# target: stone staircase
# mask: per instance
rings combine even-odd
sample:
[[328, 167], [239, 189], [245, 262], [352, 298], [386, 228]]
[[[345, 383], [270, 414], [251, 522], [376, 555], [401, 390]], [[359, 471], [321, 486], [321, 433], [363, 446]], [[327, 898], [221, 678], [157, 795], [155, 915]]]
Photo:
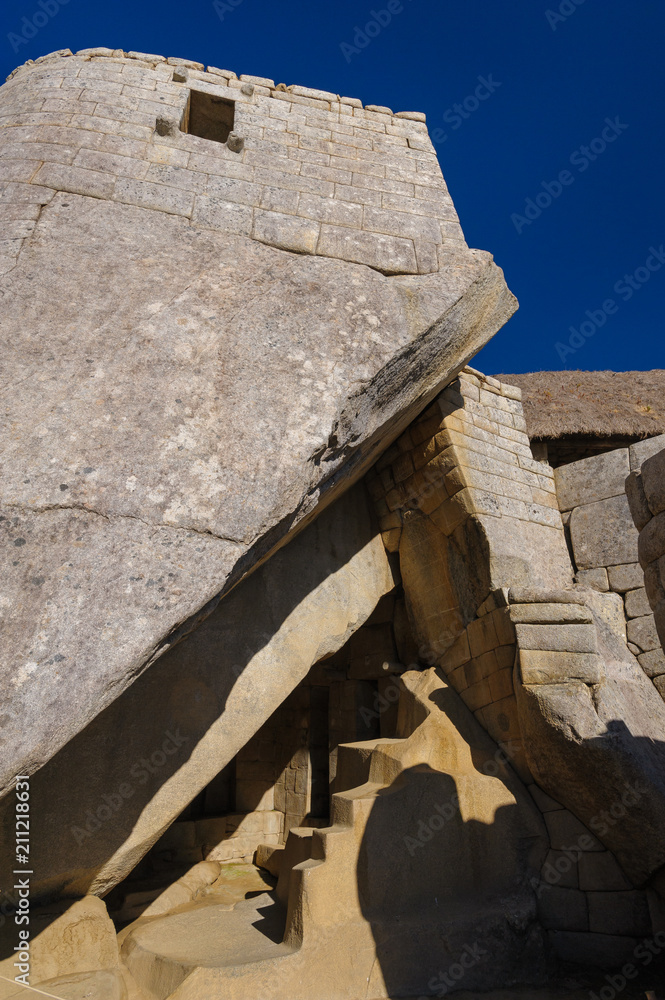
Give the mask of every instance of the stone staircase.
[[137, 984], [150, 998], [180, 1000], [276, 998], [334, 1000], [441, 993], [451, 975], [466, 990], [525, 981], [525, 969], [536, 979], [543, 973], [543, 947], [530, 880], [540, 867], [547, 846], [542, 822], [523, 786], [497, 754], [496, 747], [435, 669], [404, 675], [398, 728], [400, 738], [341, 746], [329, 828], [292, 830], [279, 858], [279, 878], [275, 890], [247, 897], [234, 905], [215, 903], [213, 894], [161, 916], [141, 919], [122, 932], [122, 957]]

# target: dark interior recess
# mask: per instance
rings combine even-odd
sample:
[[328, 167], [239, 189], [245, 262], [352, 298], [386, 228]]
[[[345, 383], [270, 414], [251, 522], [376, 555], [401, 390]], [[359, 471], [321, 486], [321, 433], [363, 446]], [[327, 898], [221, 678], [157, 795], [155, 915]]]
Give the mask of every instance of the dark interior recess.
[[215, 142], [225, 143], [234, 127], [234, 121], [235, 103], [215, 95], [191, 89], [183, 130], [188, 133]]

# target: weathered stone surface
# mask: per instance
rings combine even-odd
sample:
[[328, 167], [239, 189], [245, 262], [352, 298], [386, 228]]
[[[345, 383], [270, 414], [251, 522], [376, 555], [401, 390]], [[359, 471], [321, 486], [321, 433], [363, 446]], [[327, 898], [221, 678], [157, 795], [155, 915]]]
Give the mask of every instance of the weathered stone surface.
[[556, 684], [573, 680], [579, 680], [589, 684], [599, 683], [603, 675], [602, 660], [595, 654], [521, 649], [519, 654], [522, 679], [525, 684]]
[[580, 590], [580, 596], [584, 599], [587, 609], [606, 623], [623, 644], [627, 641], [625, 612], [623, 599], [619, 594], [611, 593], [601, 593], [592, 589]]
[[[380, 536], [370, 520], [362, 485], [351, 490], [235, 588], [197, 630], [162, 657], [33, 776], [31, 783], [33, 899], [50, 892], [73, 896], [89, 892], [102, 894], [123, 879], [193, 798], [234, 757], [319, 659], [337, 651], [370, 615], [382, 597], [395, 586]], [[15, 815], [13, 795], [0, 802], [0, 885], [12, 877], [6, 869], [10, 857]], [[245, 804], [249, 810], [261, 805], [256, 799]], [[76, 795], [71, 795], [72, 776], [76, 776]]]
[[649, 677], [655, 678], [665, 673], [665, 654], [662, 649], [655, 649], [643, 653], [638, 656], [638, 660], [642, 668]]
[[534, 625], [516, 624], [516, 632], [519, 648], [526, 650], [562, 651], [576, 653], [597, 653], [596, 631], [594, 625], [578, 624], [566, 624]]
[[639, 539], [639, 560], [645, 571], [649, 565], [665, 556], [665, 510], [651, 519], [640, 532]]
[[607, 569], [603, 567], [589, 570], [581, 570], [577, 573], [576, 580], [582, 586], [590, 588], [602, 593], [606, 592], [610, 589]]
[[625, 604], [626, 614], [628, 618], [635, 618], [651, 614], [652, 610], [649, 601], [645, 588], [641, 587], [640, 589], [630, 591], [625, 594]]
[[637, 533], [631, 515], [626, 496], [623, 495], [578, 507], [573, 510], [570, 521], [570, 531], [576, 563], [579, 569], [590, 569], [628, 563], [637, 561]]
[[627, 636], [630, 641], [638, 646], [645, 652], [658, 649], [660, 645], [653, 614], [650, 614], [643, 617], [632, 619], [627, 624]]
[[656, 515], [665, 510], [665, 449], [645, 461], [641, 470], [641, 478], [645, 496], [652, 515]]
[[639, 472], [643, 463], [649, 458], [665, 448], [665, 435], [660, 435], [637, 442], [630, 446], [629, 450], [631, 471], [635, 471]]
[[598, 618], [599, 651], [604, 666], [605, 678], [592, 687], [574, 679], [566, 683], [529, 685], [516, 677], [516, 694], [524, 746], [534, 778], [547, 793], [570, 809], [615, 856], [632, 884], [639, 887], [665, 864], [665, 704], [632, 655], [602, 620]]
[[626, 480], [625, 487], [631, 513], [635, 524], [639, 531], [643, 529], [652, 517], [652, 513], [649, 507], [644, 491], [641, 473], [637, 472], [632, 472]]
[[617, 496], [623, 495], [625, 481], [630, 472], [628, 449], [618, 449], [561, 466], [555, 469], [555, 480], [560, 510], [567, 511], [577, 507]]
[[220, 596], [292, 531], [360, 476], [378, 453], [508, 318], [516, 305], [488, 254], [464, 251], [444, 273], [387, 278], [366, 266], [288, 253], [230, 234], [202, 230], [171, 214], [59, 193], [44, 208], [30, 241], [3, 282], [4, 384], [21, 388], [5, 398], [1, 532], [8, 570], [3, 594], [3, 789], [17, 772], [32, 773], [212, 609]]
[[616, 592], [623, 593], [629, 590], [636, 589], [644, 585], [644, 574], [638, 562], [615, 566], [610, 566], [607, 571], [611, 590]]
[[559, 624], [592, 623], [594, 619], [592, 613], [582, 604], [542, 603], [534, 603], [532, 604], [511, 604], [510, 609], [510, 618], [514, 623], [533, 624], [545, 624], [552, 623]]

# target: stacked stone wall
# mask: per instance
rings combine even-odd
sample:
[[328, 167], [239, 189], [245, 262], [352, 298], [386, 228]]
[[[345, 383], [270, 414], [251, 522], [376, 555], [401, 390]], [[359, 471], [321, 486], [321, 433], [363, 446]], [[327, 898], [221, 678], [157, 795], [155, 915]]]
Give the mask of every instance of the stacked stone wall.
[[[72, 55], [67, 49], [18, 68], [0, 90], [0, 215], [5, 227], [0, 260], [0, 273], [13, 267], [24, 239], [33, 229], [41, 207], [61, 191], [157, 210], [189, 219], [194, 227], [242, 235], [279, 248], [366, 264], [386, 273], [423, 274], [436, 272], [449, 253], [466, 245], [422, 113], [398, 113], [335, 94], [244, 75], [180, 59], [106, 49], [88, 49]], [[233, 103], [235, 147], [183, 132], [192, 89]]]
[[[654, 649], [640, 657], [640, 661], [665, 699], [665, 573], [665, 450], [659, 450], [631, 472], [626, 484], [632, 514], [636, 527], [639, 531], [639, 560], [644, 573], [645, 597], [652, 609], [653, 631], [650, 635]], [[665, 436], [653, 440], [654, 444], [665, 445]]]
[[600, 592], [617, 594], [617, 609], [625, 615], [627, 641], [630, 649], [637, 657], [646, 674], [653, 679], [661, 694], [665, 694], [665, 662], [645, 584], [645, 576], [638, 557], [638, 533], [633, 521], [626, 492], [626, 478], [639, 469], [645, 460], [663, 448], [665, 435], [561, 466], [555, 470], [557, 493], [579, 582]]
[[[551, 845], [536, 888], [540, 919], [557, 953], [565, 960], [614, 965], [616, 959], [627, 960], [640, 940], [652, 930], [647, 893], [631, 885], [613, 855], [575, 815], [545, 793], [535, 781], [525, 752], [515, 691], [516, 670], [524, 684], [558, 684], [573, 677], [593, 687], [604, 675], [593, 614], [584, 603], [584, 591], [575, 592], [552, 467], [532, 457], [518, 390], [466, 368], [459, 377], [382, 457], [366, 481], [375, 502], [387, 550], [399, 553], [415, 630], [420, 625], [418, 656], [422, 662], [437, 665], [529, 789], [544, 817]], [[424, 517], [429, 523], [412, 561], [409, 555], [411, 526]], [[483, 545], [474, 540], [473, 522], [482, 526]], [[463, 575], [471, 577], [470, 594], [458, 585]], [[419, 576], [413, 577], [411, 561], [420, 564]], [[443, 548], [437, 544], [436, 532], [448, 540]], [[484, 559], [487, 573], [478, 568]]]

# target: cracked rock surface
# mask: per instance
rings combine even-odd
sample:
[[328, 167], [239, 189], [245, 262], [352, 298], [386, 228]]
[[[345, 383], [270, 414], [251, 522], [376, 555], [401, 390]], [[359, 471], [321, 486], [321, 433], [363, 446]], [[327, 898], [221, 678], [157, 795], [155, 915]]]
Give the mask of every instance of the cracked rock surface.
[[513, 313], [516, 304], [490, 254], [464, 250], [438, 275], [387, 277], [366, 266], [285, 252], [241, 237], [196, 229], [186, 219], [62, 192], [46, 205], [14, 268], [1, 280], [0, 301], [2, 419], [0, 525], [5, 570], [0, 605], [0, 648], [3, 792], [17, 773], [32, 773], [117, 697], [155, 659], [214, 609], [218, 598], [291, 533], [359, 478], [389, 443]]

